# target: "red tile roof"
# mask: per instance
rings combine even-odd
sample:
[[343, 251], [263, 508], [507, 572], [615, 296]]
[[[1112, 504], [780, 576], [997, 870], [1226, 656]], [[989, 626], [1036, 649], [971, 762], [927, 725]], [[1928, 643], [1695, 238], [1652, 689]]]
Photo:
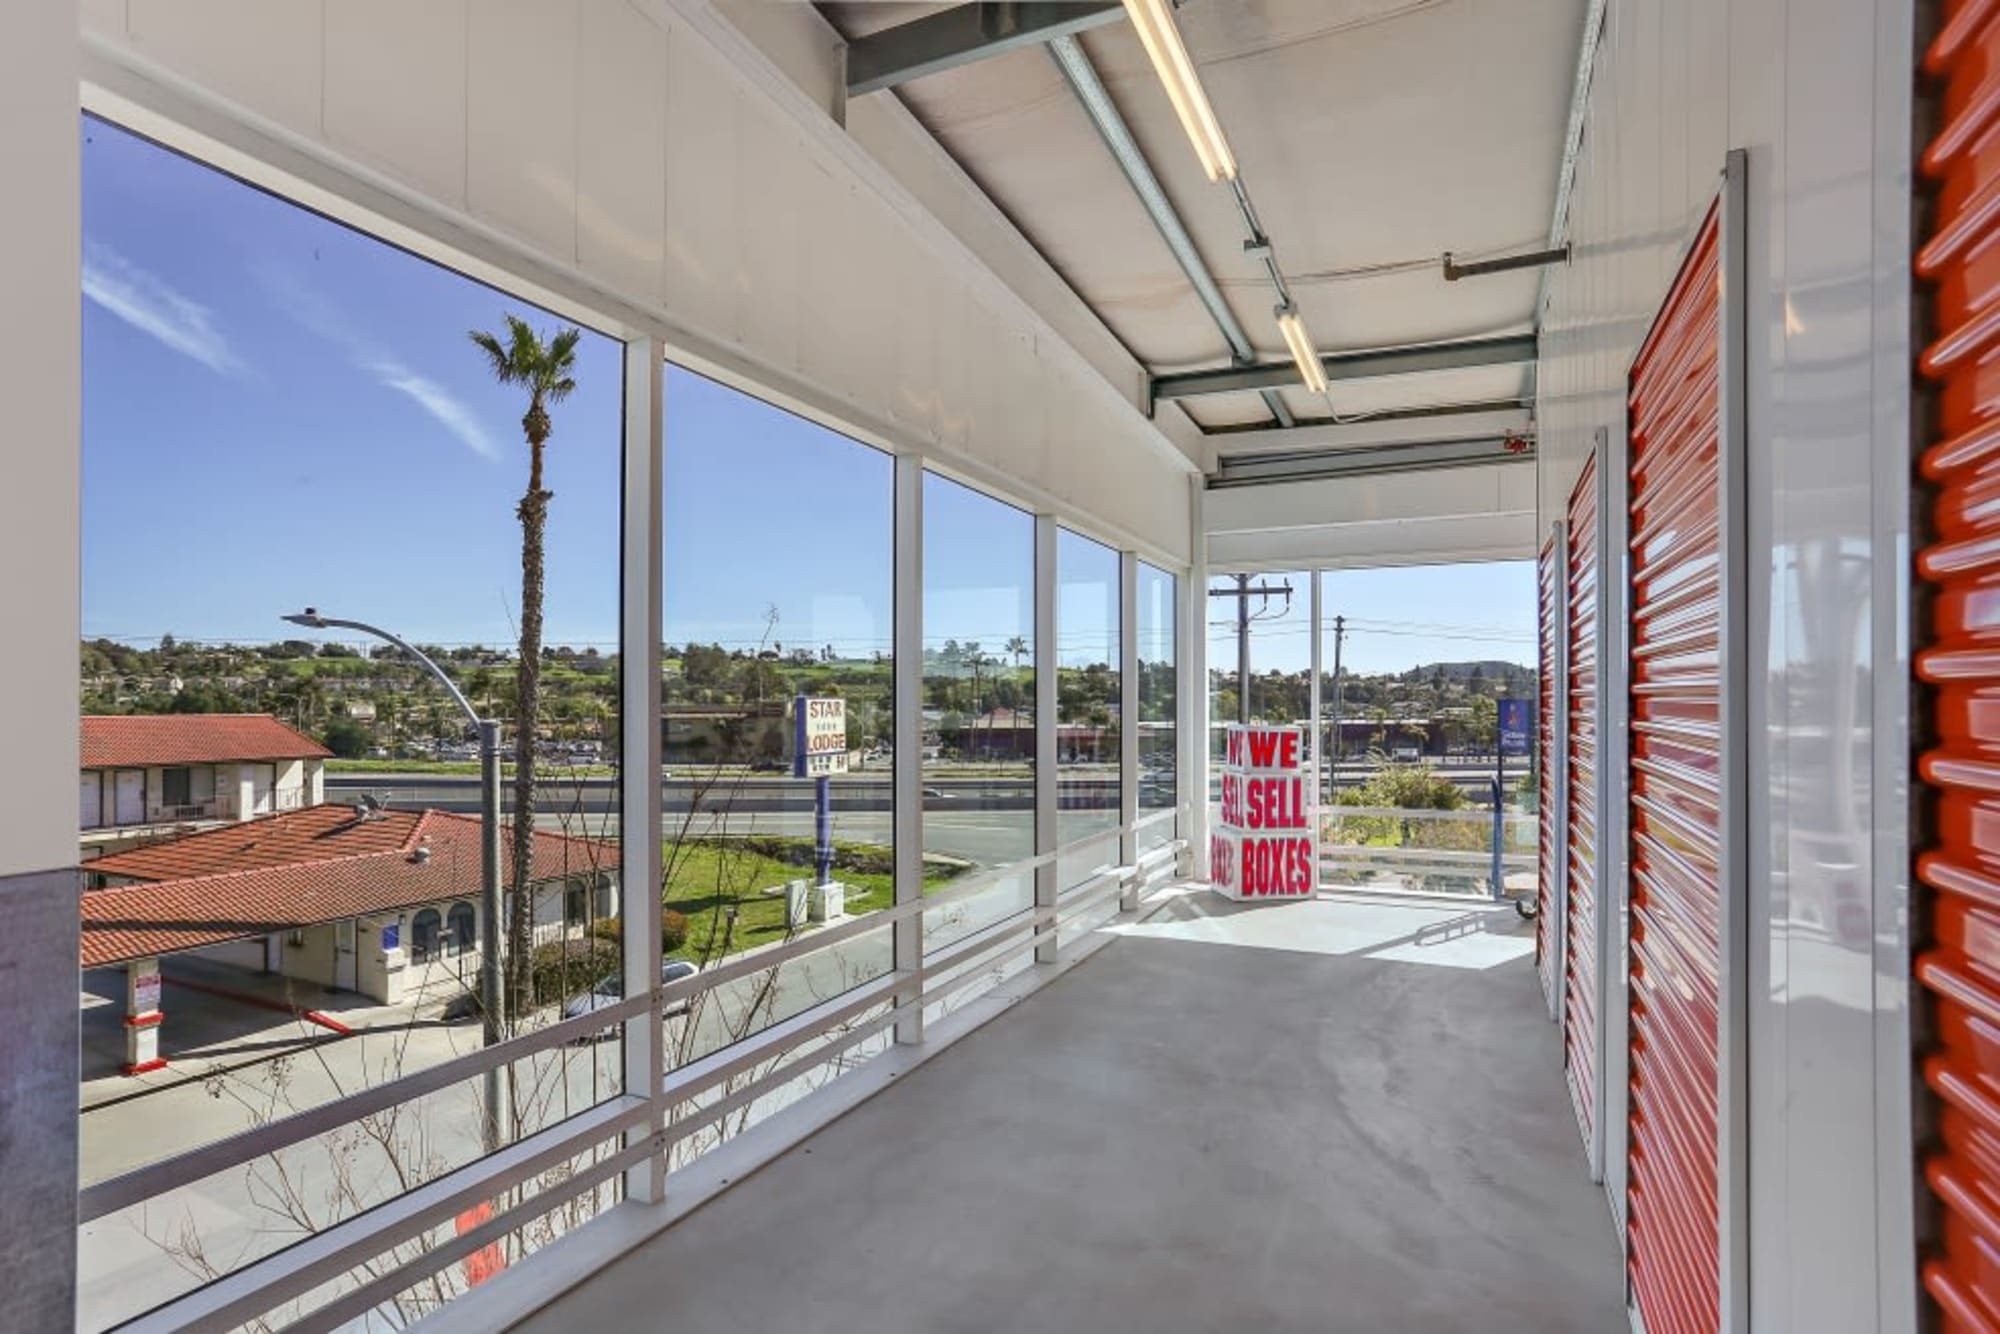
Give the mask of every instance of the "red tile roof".
[[81, 718], [82, 768], [89, 769], [303, 758], [329, 758], [331, 751], [268, 714], [87, 715]]
[[[83, 892], [81, 964], [87, 968], [452, 898], [477, 899], [481, 892], [480, 819], [437, 811], [387, 810], [363, 820], [352, 806], [328, 804], [274, 815], [136, 848], [87, 863], [89, 873], [138, 879], [139, 883]], [[620, 854], [615, 844], [536, 831], [534, 880], [537, 884], [617, 868]], [[510, 857], [502, 850], [502, 888], [510, 886]], [[416, 860], [417, 849], [428, 848], [428, 858]]]

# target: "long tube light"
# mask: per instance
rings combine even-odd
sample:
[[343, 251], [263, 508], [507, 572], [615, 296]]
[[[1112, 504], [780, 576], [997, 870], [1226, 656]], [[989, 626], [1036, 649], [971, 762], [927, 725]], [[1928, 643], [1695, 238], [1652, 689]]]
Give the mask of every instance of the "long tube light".
[[1305, 387], [1314, 394], [1323, 395], [1328, 391], [1328, 382], [1323, 365], [1294, 305], [1286, 304], [1276, 308], [1275, 313], [1280, 330], [1297, 365]]
[[1138, 34], [1210, 181], [1235, 180], [1238, 167], [1172, 16], [1168, 0], [1122, 0], [1130, 21]]

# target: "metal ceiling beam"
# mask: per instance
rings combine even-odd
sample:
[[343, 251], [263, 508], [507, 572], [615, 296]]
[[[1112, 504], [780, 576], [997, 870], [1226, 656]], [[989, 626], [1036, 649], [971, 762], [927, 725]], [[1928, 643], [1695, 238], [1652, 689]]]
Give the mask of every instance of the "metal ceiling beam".
[[[1248, 336], [1228, 304], [1184, 224], [1079, 42], [1065, 35], [1048, 43], [1051, 56], [1104, 142], [1168, 248], [1188, 278], [1195, 293], [1222, 334], [1238, 364], [1255, 364], [1256, 354]], [[1280, 426], [1291, 427], [1296, 419], [1278, 391], [1279, 387], [1300, 382], [1297, 369], [1287, 364], [1290, 374], [1261, 386], [1266, 406]]]
[[1534, 442], [1517, 436], [1490, 436], [1473, 439], [1421, 442], [1327, 450], [1300, 451], [1286, 454], [1261, 453], [1248, 457], [1223, 456], [1206, 484], [1209, 489], [1348, 478], [1359, 476], [1529, 462], [1534, 461]]
[[997, 3], [967, 3], [854, 40], [847, 48], [848, 96], [855, 97], [1022, 47], [1045, 42], [1122, 19], [1125, 11], [1120, 0], [1003, 0]]
[[1292, 429], [1235, 429], [1209, 432], [1206, 438], [1223, 458], [1235, 459], [1284, 454], [1501, 436], [1509, 434], [1528, 435], [1535, 429], [1532, 414], [1524, 405], [1510, 404], [1465, 411], [1458, 409], [1404, 412], [1374, 415], [1350, 422], [1315, 422], [1303, 419]]
[[[1326, 354], [1321, 359], [1329, 382], [1336, 382], [1482, 367], [1534, 363], [1538, 351], [1535, 335], [1514, 335], [1458, 342], [1410, 345], [1365, 352]], [[1154, 377], [1151, 396], [1156, 400], [1268, 389], [1298, 383], [1299, 372], [1297, 366], [1288, 361]]]

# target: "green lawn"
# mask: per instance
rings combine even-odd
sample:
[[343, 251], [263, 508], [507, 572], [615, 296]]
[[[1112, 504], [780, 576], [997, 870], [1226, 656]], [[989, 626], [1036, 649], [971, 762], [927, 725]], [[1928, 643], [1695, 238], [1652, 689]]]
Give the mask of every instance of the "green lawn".
[[[686, 916], [689, 926], [686, 942], [670, 955], [695, 960], [717, 958], [787, 938], [784, 894], [764, 895], [760, 890], [814, 874], [809, 857], [802, 863], [709, 842], [692, 842], [663, 850], [671, 871], [663, 906]], [[836, 867], [835, 878], [846, 886], [846, 913], [856, 915], [888, 907], [894, 901], [891, 875]], [[928, 893], [951, 881], [957, 870], [935, 867], [926, 873], [925, 888]], [[733, 930], [727, 918], [732, 905], [736, 912]]]

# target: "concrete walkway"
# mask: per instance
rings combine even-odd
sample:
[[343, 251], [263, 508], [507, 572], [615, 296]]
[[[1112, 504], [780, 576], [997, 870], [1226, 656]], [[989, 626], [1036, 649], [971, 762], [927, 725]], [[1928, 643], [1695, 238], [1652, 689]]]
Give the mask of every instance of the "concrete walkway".
[[1531, 929], [1512, 912], [1334, 900], [1236, 910], [1203, 893], [1179, 901], [1088, 961], [602, 1273], [524, 1326], [541, 1334], [671, 1328], [680, 1334], [1033, 1331], [1588, 1331], [1623, 1329], [1622, 1282], [1608, 1207], [1587, 1175], [1560, 1068], [1559, 1043], [1533, 975]]

